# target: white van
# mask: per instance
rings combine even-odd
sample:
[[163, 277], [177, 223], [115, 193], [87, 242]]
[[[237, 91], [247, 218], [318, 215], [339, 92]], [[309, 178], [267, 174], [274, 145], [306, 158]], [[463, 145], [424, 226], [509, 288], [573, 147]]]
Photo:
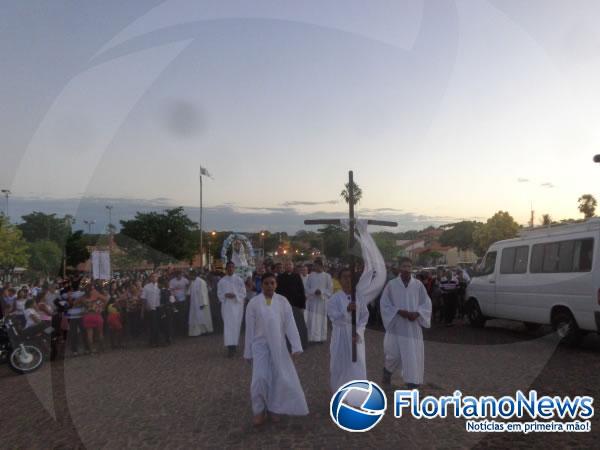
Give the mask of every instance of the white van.
[[551, 324], [565, 343], [576, 344], [586, 332], [593, 331], [600, 332], [600, 219], [594, 218], [583, 222], [522, 231], [518, 238], [496, 242], [490, 246], [478, 270], [467, 289], [467, 307], [468, 319], [473, 326], [484, 326], [486, 319], [497, 318], [524, 321], [527, 327], [532, 329], [544, 324]]

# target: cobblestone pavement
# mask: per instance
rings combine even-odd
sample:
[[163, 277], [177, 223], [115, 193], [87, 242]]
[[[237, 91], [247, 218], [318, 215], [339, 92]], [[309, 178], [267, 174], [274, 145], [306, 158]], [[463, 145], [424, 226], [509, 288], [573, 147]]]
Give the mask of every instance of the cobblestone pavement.
[[[259, 431], [252, 428], [249, 397], [250, 367], [240, 356], [230, 359], [225, 358], [221, 335], [179, 339], [169, 348], [150, 349], [141, 346], [92, 356], [82, 356], [47, 365], [39, 372], [26, 376], [14, 376], [6, 366], [0, 367], [0, 384], [3, 424], [0, 444], [1, 448], [222, 448], [293, 447], [348, 448], [361, 447], [394, 448], [553, 447], [597, 448], [600, 426], [598, 418], [592, 419], [592, 433], [515, 434], [467, 433], [463, 419], [418, 420], [410, 418], [394, 419], [390, 411], [372, 431], [362, 434], [340, 431], [329, 418], [328, 344], [311, 346], [299, 360], [297, 366], [310, 409], [309, 417], [286, 418], [279, 424], [269, 424]], [[483, 395], [514, 394], [516, 389], [537, 389], [539, 393], [555, 395], [591, 395], [600, 399], [600, 337], [589, 335], [583, 346], [576, 349], [557, 347], [555, 336], [546, 330], [528, 334], [520, 324], [492, 321], [483, 329], [473, 329], [467, 326], [436, 327], [426, 332], [426, 383], [421, 394], [450, 394], [458, 388], [465, 394]], [[370, 330], [366, 334], [368, 375], [371, 380], [380, 381], [383, 332]], [[401, 386], [402, 380], [395, 374], [393, 382]]]

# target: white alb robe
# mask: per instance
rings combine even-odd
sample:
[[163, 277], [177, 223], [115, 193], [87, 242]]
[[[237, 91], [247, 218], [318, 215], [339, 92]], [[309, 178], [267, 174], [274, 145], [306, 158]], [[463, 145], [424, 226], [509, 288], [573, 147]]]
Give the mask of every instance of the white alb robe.
[[[380, 302], [380, 307], [383, 323], [386, 330], [384, 340], [385, 368], [390, 372], [400, 369], [405, 383], [422, 384], [424, 377], [424, 347], [422, 331], [422, 327], [429, 328], [431, 318], [432, 304], [424, 286], [419, 280], [411, 278], [407, 288], [399, 277], [389, 281], [383, 291]], [[419, 316], [416, 320], [411, 321], [397, 314], [399, 310], [405, 310], [411, 312], [418, 312]]]
[[208, 294], [207, 283], [200, 277], [198, 277], [191, 283], [189, 291], [190, 297], [189, 322], [189, 336], [198, 336], [206, 333], [210, 333], [213, 331], [213, 327], [210, 307]]
[[246, 321], [244, 358], [252, 360], [251, 400], [254, 414], [259, 414], [267, 410], [275, 414], [298, 415], [308, 415], [308, 406], [295, 367], [287, 348], [285, 337], [289, 340], [293, 353], [302, 352], [300, 337], [293, 316], [292, 309], [286, 298], [278, 294], [273, 295], [271, 305], [267, 305], [264, 294], [259, 294], [250, 301], [246, 310]]
[[352, 336], [351, 313], [346, 309], [350, 303], [350, 295], [338, 290], [329, 300], [327, 304], [327, 313], [332, 323], [332, 333], [330, 347], [330, 387], [333, 392], [349, 381], [366, 379], [366, 366], [364, 332], [369, 316], [368, 308], [366, 303], [357, 297], [356, 326], [356, 331], [359, 336], [357, 344], [357, 361], [352, 363]]
[[[243, 281], [238, 275], [234, 274], [230, 276], [228, 274], [219, 280], [217, 288], [217, 296], [221, 304], [221, 310], [224, 326], [224, 346], [237, 346], [239, 342], [239, 338], [240, 334], [244, 308], [244, 302], [246, 295], [246, 289]], [[236, 298], [226, 298], [224, 294], [233, 293]]]
[[[313, 272], [308, 275], [306, 294], [307, 295], [306, 308], [306, 317], [308, 336], [308, 341], [313, 342], [322, 342], [327, 340], [327, 302], [333, 291], [333, 285], [331, 276], [325, 272], [319, 273]], [[317, 296], [314, 292], [321, 290], [321, 295]]]

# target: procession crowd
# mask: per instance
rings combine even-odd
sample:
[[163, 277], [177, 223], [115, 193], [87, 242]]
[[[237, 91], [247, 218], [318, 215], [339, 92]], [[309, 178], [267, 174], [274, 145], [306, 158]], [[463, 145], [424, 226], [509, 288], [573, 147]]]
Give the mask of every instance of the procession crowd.
[[[253, 362], [252, 402], [256, 426], [265, 422], [267, 414], [276, 422], [278, 414], [307, 414], [308, 410], [297, 374], [291, 359], [313, 344], [325, 343], [331, 327], [330, 387], [333, 392], [348, 381], [366, 377], [364, 331], [369, 322], [376, 327], [382, 324], [386, 330], [383, 384], [390, 384], [393, 371], [400, 369], [408, 388], [417, 388], [423, 381], [423, 346], [421, 328], [430, 326], [432, 319], [450, 326], [455, 318], [465, 313], [464, 294], [470, 277], [464, 269], [412, 271], [412, 261], [404, 257], [398, 265], [389, 268], [386, 287], [376, 299], [366, 301], [357, 295], [355, 303], [351, 301], [352, 278], [358, 280], [363, 268], [353, 273], [347, 268], [330, 267], [328, 272], [320, 258], [309, 264], [294, 265], [291, 261], [261, 263], [252, 276], [245, 279], [236, 273], [235, 263], [228, 261], [224, 272], [192, 271], [164, 271], [123, 274], [109, 281], [93, 280], [83, 275], [59, 278], [54, 281], [16, 287], [8, 283], [1, 287], [0, 313], [23, 329], [37, 332], [52, 329], [50, 357], [92, 354], [106, 350], [105, 340], [109, 340], [111, 349], [121, 349], [146, 337], [149, 346], [170, 345], [175, 337], [196, 336], [213, 332], [213, 322], [222, 327], [227, 357], [235, 357], [241, 333], [245, 328], [244, 357]], [[351, 313], [356, 311], [356, 334], [351, 334]], [[352, 344], [357, 345], [357, 363], [352, 362]]]

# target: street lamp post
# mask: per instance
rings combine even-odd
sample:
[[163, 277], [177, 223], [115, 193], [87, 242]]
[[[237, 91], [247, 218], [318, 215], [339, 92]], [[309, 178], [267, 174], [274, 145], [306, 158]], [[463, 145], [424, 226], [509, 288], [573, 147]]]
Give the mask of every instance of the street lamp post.
[[92, 227], [96, 222], [93, 220], [83, 220], [84, 224], [88, 226], [88, 234], [91, 234]]
[[[65, 220], [65, 224], [69, 227], [69, 236], [72, 232], [72, 225], [76, 222], [75, 218], [69, 215], [66, 215], [64, 219]], [[66, 251], [66, 243], [65, 241], [63, 248], [63, 279], [67, 278], [66, 277], [67, 252]]]
[[213, 231], [210, 233], [210, 237], [208, 241], [208, 265], [209, 271], [212, 270], [212, 254], [211, 247], [212, 241], [215, 237], [217, 233], [215, 232], [217, 231]]
[[108, 211], [108, 224], [107, 228], [108, 234], [112, 234], [112, 212], [113, 206], [111, 205], [106, 205], [105, 207]]
[[12, 192], [8, 189], [2, 189], [1, 192], [5, 197], [5, 214], [7, 221], [10, 221], [9, 216], [9, 197], [11, 193]]

